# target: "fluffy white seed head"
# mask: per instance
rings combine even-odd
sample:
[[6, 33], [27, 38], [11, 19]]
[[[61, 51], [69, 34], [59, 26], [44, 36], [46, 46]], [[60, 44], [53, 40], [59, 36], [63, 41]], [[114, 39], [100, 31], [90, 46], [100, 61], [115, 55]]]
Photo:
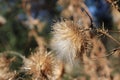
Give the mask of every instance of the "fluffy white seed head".
[[80, 25], [72, 21], [67, 20], [69, 21], [66, 21], [58, 22], [52, 26], [53, 30], [52, 35], [53, 35], [51, 43], [52, 50], [54, 50], [57, 54], [57, 56], [61, 59], [65, 60], [69, 62], [73, 62], [76, 57], [81, 56], [84, 52], [84, 48], [86, 40], [85, 37], [84, 31], [82, 31], [82, 26], [78, 26]]

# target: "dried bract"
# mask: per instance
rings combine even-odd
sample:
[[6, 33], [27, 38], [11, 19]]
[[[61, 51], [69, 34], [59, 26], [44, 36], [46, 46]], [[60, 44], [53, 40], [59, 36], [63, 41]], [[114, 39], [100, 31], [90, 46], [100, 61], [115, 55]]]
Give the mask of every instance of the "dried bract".
[[3, 54], [1, 55], [0, 56], [0, 80], [12, 80], [15, 74], [14, 72], [10, 71], [10, 68], [9, 70], [10, 66], [10, 62], [11, 63], [13, 59], [10, 59], [6, 57], [8, 56]]
[[37, 51], [35, 52], [31, 55], [30, 56], [27, 60], [24, 61], [24, 66], [23, 67], [27, 72], [28, 74], [32, 74], [32, 76], [33, 80], [56, 80], [58, 77], [57, 73], [56, 75], [55, 73], [60, 70], [56, 62], [54, 61], [56, 61], [53, 57], [53, 55], [49, 52], [48, 54], [47, 51], [39, 50], [41, 51]]

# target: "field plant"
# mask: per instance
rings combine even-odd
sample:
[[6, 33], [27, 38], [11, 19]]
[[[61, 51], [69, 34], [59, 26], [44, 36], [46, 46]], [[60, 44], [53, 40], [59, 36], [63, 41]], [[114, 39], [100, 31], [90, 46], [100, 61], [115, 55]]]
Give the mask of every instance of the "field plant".
[[[106, 22], [104, 20], [98, 27], [93, 16], [90, 12], [88, 7], [85, 3], [85, 0], [57, 0], [59, 1], [53, 0], [28, 0], [14, 1], [10, 3], [8, 0], [0, 0], [1, 4], [0, 3], [0, 8], [2, 9], [1, 13], [0, 18], [0, 34], [2, 34], [0, 38], [0, 80], [120, 80], [120, 35], [119, 37], [120, 31], [120, 0], [104, 0], [109, 6], [110, 12], [112, 19], [113, 25], [109, 26], [106, 26]], [[1, 5], [7, 8], [7, 10], [3, 10]], [[60, 18], [55, 19], [56, 16]], [[11, 16], [8, 17], [9, 13]], [[18, 9], [19, 11], [15, 10]], [[97, 5], [97, 0], [96, 3]], [[3, 4], [8, 4], [6, 5]], [[23, 16], [21, 17], [18, 16]]]

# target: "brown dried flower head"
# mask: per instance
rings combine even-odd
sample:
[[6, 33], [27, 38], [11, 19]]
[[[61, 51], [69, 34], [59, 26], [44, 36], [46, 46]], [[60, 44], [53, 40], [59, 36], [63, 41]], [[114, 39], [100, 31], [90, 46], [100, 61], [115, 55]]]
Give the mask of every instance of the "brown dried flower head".
[[80, 26], [79, 24], [72, 21], [66, 20], [67, 21], [56, 22], [58, 23], [54, 24], [52, 28], [53, 28], [53, 33], [52, 31], [53, 36], [51, 41], [51, 45], [52, 49], [56, 52], [59, 58], [64, 60], [64, 59], [69, 62], [73, 62], [75, 58], [79, 56], [80, 57], [82, 57], [82, 55], [84, 52], [84, 51], [86, 44], [87, 39], [85, 38], [87, 38], [84, 32], [84, 27]]
[[24, 68], [28, 73], [28, 74], [32, 74], [33, 76], [33, 80], [56, 80], [57, 76], [58, 77], [55, 73], [58, 69], [59, 71], [58, 67], [59, 68], [55, 61], [55, 59], [54, 59], [52, 54], [50, 52], [48, 53], [47, 51], [39, 50], [41, 51], [37, 51], [32, 54], [28, 59], [29, 60], [25, 60], [24, 65], [23, 69]]
[[7, 55], [3, 54], [1, 54], [0, 57], [0, 80], [12, 80], [13, 76], [14, 78], [15, 73], [10, 71], [10, 64], [13, 60], [13, 58], [11, 59], [7, 58]]

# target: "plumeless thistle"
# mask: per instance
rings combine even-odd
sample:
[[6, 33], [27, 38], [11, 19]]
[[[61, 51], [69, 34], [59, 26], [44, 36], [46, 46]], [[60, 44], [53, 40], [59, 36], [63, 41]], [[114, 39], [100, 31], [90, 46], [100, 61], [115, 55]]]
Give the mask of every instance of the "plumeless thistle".
[[57, 80], [59, 78], [60, 74], [61, 73], [59, 68], [60, 68], [56, 62], [56, 61], [53, 56], [50, 52], [48, 53], [47, 51], [41, 50], [39, 51], [37, 51], [30, 55], [31, 56], [27, 59], [29, 60], [25, 60], [23, 68], [27, 71], [27, 74], [31, 74], [32, 75], [32, 79], [35, 80]]
[[84, 27], [83, 27], [77, 23], [74, 22], [69, 20], [65, 20], [65, 21], [58, 22], [52, 26], [53, 30], [52, 35], [53, 33], [52, 41], [51, 39], [51, 44], [52, 50], [54, 50], [57, 54], [57, 56], [61, 59], [65, 60], [69, 62], [73, 62], [75, 58], [79, 56], [80, 57], [82, 58], [82, 54], [84, 53], [87, 42], [87, 38], [88, 38], [84, 31]]

